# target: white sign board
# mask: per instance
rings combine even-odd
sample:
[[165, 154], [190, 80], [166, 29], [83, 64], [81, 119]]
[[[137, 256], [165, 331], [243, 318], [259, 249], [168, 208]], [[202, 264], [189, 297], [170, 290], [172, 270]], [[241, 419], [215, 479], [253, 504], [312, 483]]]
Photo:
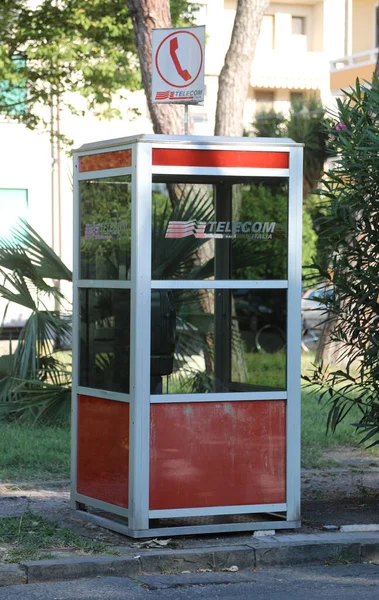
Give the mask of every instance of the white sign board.
[[171, 29], [153, 29], [152, 36], [152, 103], [164, 103], [195, 104], [204, 101], [204, 61], [205, 25], [196, 27]]

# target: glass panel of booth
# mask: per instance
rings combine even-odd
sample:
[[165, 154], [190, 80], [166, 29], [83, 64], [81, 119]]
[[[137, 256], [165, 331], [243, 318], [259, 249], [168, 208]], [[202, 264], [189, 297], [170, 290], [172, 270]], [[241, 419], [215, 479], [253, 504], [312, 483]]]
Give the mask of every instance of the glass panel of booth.
[[[287, 290], [255, 285], [260, 281], [286, 281], [288, 276], [288, 215], [289, 193], [288, 178], [277, 177], [153, 175], [152, 190], [152, 280], [173, 282], [172, 289], [153, 289], [151, 305], [151, 394], [178, 394], [260, 392], [286, 391], [287, 333]], [[246, 289], [227, 289], [226, 281], [244, 280]], [[185, 281], [204, 281], [204, 289], [186, 289]], [[208, 289], [206, 281], [225, 281], [222, 289]], [[248, 281], [254, 281], [254, 289], [248, 287]], [[183, 282], [180, 290], [174, 280]]]
[[286, 280], [288, 272], [288, 178], [278, 177], [259, 177], [154, 175], [152, 187], [152, 280]]
[[79, 181], [80, 215], [80, 271], [79, 278], [83, 280], [130, 280], [131, 264], [131, 202], [132, 188], [131, 175], [123, 175], [97, 178]]
[[130, 329], [130, 290], [124, 289], [104, 289], [98, 288], [83, 288], [79, 290], [80, 332], [79, 385], [83, 387], [105, 390], [113, 392], [129, 393]]
[[287, 314], [287, 289], [211, 289], [152, 289], [151, 314], [151, 394], [175, 394], [284, 391], [286, 386]]

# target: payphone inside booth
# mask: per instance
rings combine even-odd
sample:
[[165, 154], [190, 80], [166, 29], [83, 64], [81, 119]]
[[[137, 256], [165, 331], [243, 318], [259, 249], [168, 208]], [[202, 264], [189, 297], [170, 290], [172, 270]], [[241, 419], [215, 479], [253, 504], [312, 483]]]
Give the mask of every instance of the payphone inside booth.
[[75, 218], [72, 505], [81, 517], [135, 537], [246, 530], [292, 528], [299, 525], [300, 465], [300, 340], [302, 147], [290, 140], [142, 135], [86, 145], [75, 152]]

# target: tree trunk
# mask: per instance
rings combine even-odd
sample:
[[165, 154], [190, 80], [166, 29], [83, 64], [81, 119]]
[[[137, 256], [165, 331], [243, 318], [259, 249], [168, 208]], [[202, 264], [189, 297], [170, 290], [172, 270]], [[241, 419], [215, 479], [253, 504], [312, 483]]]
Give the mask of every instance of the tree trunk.
[[154, 104], [152, 101], [152, 29], [157, 28], [171, 28], [172, 26], [168, 0], [126, 0], [129, 11], [133, 24], [135, 42], [138, 53], [143, 84], [152, 121], [154, 133], [159, 134], [184, 134], [184, 107], [171, 104]]
[[225, 61], [219, 77], [219, 83], [216, 112], [215, 135], [222, 136], [241, 136], [243, 132], [243, 112], [248, 93], [252, 63], [264, 13], [269, 5], [269, 0], [238, 0], [236, 14], [229, 48], [225, 57]]

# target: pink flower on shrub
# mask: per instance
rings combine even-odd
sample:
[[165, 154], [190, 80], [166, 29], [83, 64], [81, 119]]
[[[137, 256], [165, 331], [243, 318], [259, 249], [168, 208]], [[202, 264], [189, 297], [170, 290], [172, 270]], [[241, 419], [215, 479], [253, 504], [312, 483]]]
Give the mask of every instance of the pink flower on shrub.
[[342, 131], [346, 130], [347, 127], [345, 123], [341, 122], [340, 122], [336, 124], [335, 129], [337, 131]]

